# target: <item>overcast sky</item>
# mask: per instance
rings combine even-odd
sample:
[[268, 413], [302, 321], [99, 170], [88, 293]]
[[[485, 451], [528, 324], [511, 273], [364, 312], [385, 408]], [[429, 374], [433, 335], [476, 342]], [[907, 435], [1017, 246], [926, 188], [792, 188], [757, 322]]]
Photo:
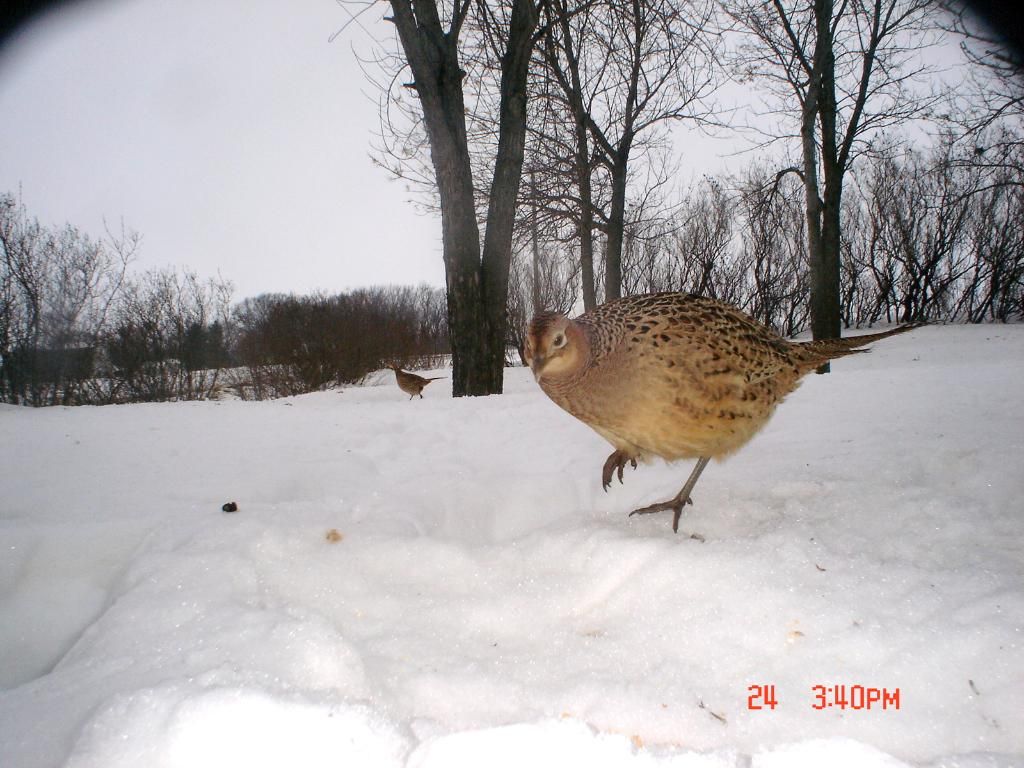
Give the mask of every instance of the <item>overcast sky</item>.
[[[368, 151], [377, 122], [376, 103], [351, 50], [353, 43], [368, 51], [369, 37], [356, 27], [329, 42], [348, 16], [334, 0], [103, 0], [61, 6], [25, 27], [0, 51], [0, 192], [20, 192], [29, 213], [48, 225], [71, 222], [92, 235], [102, 234], [104, 224], [125, 225], [144, 236], [137, 267], [187, 266], [206, 276], [220, 274], [236, 283], [236, 299], [268, 291], [332, 291], [387, 282], [444, 284], [439, 219], [417, 214], [403, 185], [372, 164]], [[385, 34], [382, 5], [364, 21]]]
[[[395, 181], [370, 161], [370, 146], [378, 125], [376, 94], [360, 70], [352, 48], [369, 53], [373, 36], [390, 37], [392, 27], [381, 19], [388, 5], [379, 3], [331, 42], [349, 17], [345, 4], [330, 0], [95, 0], [61, 5], [21, 29], [0, 52], [0, 192], [20, 192], [28, 212], [50, 226], [70, 222], [95, 237], [123, 222], [144, 237], [135, 268], [186, 266], [205, 276], [221, 275], [236, 284], [236, 300], [264, 292], [338, 291], [380, 283], [444, 284], [439, 218], [418, 213], [403, 182]], [[689, 134], [676, 147], [683, 159], [681, 184], [719, 166], [737, 145]], [[732, 86], [732, 100], [750, 102], [749, 86]]]

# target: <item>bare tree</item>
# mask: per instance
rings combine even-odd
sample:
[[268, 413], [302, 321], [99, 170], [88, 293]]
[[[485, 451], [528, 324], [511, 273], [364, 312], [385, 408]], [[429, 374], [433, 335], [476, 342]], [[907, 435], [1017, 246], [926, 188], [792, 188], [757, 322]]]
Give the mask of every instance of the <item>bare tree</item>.
[[[412, 80], [407, 89], [389, 87], [384, 99], [402, 101], [404, 90], [416, 93], [418, 107], [412, 112], [426, 137], [442, 223], [442, 245], [446, 274], [448, 318], [453, 360], [453, 392], [456, 396], [501, 393], [507, 329], [506, 309], [516, 203], [522, 172], [526, 129], [527, 77], [531, 55], [536, 42], [540, 11], [535, 0], [472, 3], [467, 0], [442, 7], [434, 0], [391, 0], [390, 5], [400, 47], [400, 71], [411, 73]], [[495, 100], [487, 114], [495, 115], [493, 152], [483, 239], [479, 228], [470, 133], [467, 128], [467, 87], [474, 98]], [[497, 89], [489, 90], [485, 69], [498, 72]], [[410, 156], [424, 149], [413, 144]]]
[[867, 323], [902, 320], [938, 319], [971, 321], [1006, 320], [1019, 316], [1024, 286], [1024, 185], [1012, 182], [1013, 171], [962, 163], [958, 155], [958, 137], [948, 133], [927, 153], [896, 144], [878, 147], [844, 204], [844, 225], [851, 236], [844, 239], [844, 293], [848, 322]]
[[[968, 144], [965, 153], [966, 162], [993, 171], [994, 179], [1003, 183], [1024, 184], [1024, 50], [1015, 47], [1004, 37], [1009, 30], [994, 28], [989, 21], [980, 16], [963, 0], [943, 0], [942, 4], [949, 14], [947, 29], [960, 40], [960, 47], [969, 66], [966, 75], [966, 84], [953, 90], [948, 119], [962, 134], [962, 141]], [[1009, 170], [1008, 174], [998, 174], [1001, 169]]]
[[232, 288], [229, 282], [218, 278], [204, 280], [190, 270], [163, 269], [150, 271], [127, 281], [113, 308], [111, 331], [105, 335], [103, 347], [107, 358], [102, 375], [96, 379], [96, 399], [108, 402], [136, 402], [207, 399], [216, 396], [221, 372], [227, 362], [226, 333]]
[[[571, 14], [563, 0], [553, 0], [546, 5], [545, 33], [536, 72], [536, 117], [531, 133], [535, 172], [530, 189], [530, 205], [535, 220], [545, 215], [557, 223], [567, 222], [571, 225], [568, 237], [559, 238], [566, 242], [575, 241], [578, 246], [584, 306], [588, 310], [596, 306], [594, 259], [595, 203], [593, 184], [595, 159], [591, 150], [583, 83], [584, 72], [577, 43], [593, 22], [594, 5], [590, 2], [579, 4]], [[542, 183], [535, 182], [538, 174]]]
[[807, 319], [808, 304], [807, 299], [809, 275], [805, 259], [806, 243], [801, 223], [800, 189], [786, 179], [777, 179], [760, 164], [753, 164], [746, 169], [736, 182], [739, 189], [738, 214], [742, 228], [739, 236], [742, 261], [746, 266], [748, 287], [741, 306], [754, 317], [783, 335], [791, 336], [803, 329]]
[[[548, 151], [567, 148], [564, 165], [572, 169], [573, 189], [560, 204], [577, 219], [585, 309], [596, 305], [594, 265], [594, 231], [599, 228], [604, 234], [604, 299], [621, 296], [623, 249], [630, 217], [627, 208], [631, 170], [650, 152], [666, 145], [668, 124], [677, 120], [706, 121], [709, 114], [704, 102], [715, 87], [715, 37], [708, 32], [713, 6], [700, 0], [667, 0], [579, 3], [573, 6], [561, 0], [552, 0], [543, 48], [544, 74], [555, 87], [546, 90], [554, 114], [564, 113], [573, 130], [559, 142], [541, 136]], [[650, 191], [665, 184], [667, 175], [655, 156], [647, 186], [639, 194], [651, 211]], [[608, 189], [606, 198], [601, 200], [595, 190]]]
[[861, 147], [879, 130], [902, 124], [924, 113], [931, 102], [913, 89], [914, 82], [927, 71], [917, 54], [933, 41], [934, 0], [825, 0], [726, 0], [729, 12], [748, 36], [737, 57], [743, 79], [768, 83], [783, 111], [797, 116], [802, 162], [790, 169], [801, 177], [805, 188], [806, 223], [811, 280], [811, 326], [815, 339], [839, 337], [841, 328], [841, 213], [844, 180]]
[[1024, 184], [990, 184], [972, 198], [972, 214], [967, 223], [966, 257], [970, 262], [967, 279], [952, 316], [972, 322], [998, 321], [1005, 322], [1024, 317], [1024, 225]]
[[59, 229], [48, 228], [29, 217], [20, 201], [10, 194], [0, 196], [0, 395], [4, 401], [37, 405], [72, 404], [86, 400], [93, 372], [95, 350], [107, 326], [112, 302], [121, 292], [128, 264], [132, 261], [140, 239], [136, 233], [107, 231], [105, 238], [96, 241], [69, 224]]
[[740, 289], [746, 267], [739, 264], [732, 251], [732, 247], [737, 228], [735, 199], [730, 198], [720, 180], [705, 178], [685, 198], [677, 213], [678, 225], [672, 233], [662, 280], [652, 283], [651, 290], [682, 290], [740, 305]]
[[532, 317], [539, 312], [547, 310], [570, 313], [576, 303], [579, 290], [580, 274], [579, 264], [576, 260], [553, 249], [540, 247], [530, 253], [529, 264], [524, 252], [520, 249], [514, 258], [511, 273], [508, 311], [510, 320], [509, 328], [510, 344], [515, 347], [521, 363], [525, 363], [524, 353], [527, 327]]

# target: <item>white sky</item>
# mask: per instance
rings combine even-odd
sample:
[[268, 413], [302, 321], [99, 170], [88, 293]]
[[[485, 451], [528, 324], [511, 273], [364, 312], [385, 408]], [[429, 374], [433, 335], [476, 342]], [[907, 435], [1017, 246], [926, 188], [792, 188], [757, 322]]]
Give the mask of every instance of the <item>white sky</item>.
[[[205, 276], [221, 275], [236, 284], [236, 300], [264, 292], [333, 292], [380, 283], [444, 284], [439, 218], [418, 213], [403, 182], [396, 181], [370, 161], [370, 145], [378, 126], [376, 94], [360, 70], [352, 46], [365, 55], [374, 47], [370, 35], [390, 36], [383, 1], [360, 19], [369, 32], [352, 25], [332, 43], [328, 40], [350, 17], [336, 0], [93, 0], [60, 6], [21, 30], [0, 53], [0, 192], [20, 192], [29, 213], [49, 225], [71, 223], [95, 237], [123, 222], [144, 237], [135, 268], [186, 266]], [[712, 140], [688, 131], [675, 145], [682, 159], [680, 184], [724, 165], [743, 165], [750, 156], [731, 157], [736, 140]], [[720, 100], [750, 100], [749, 86], [734, 86], [720, 93]]]
[[[356, 63], [352, 43], [365, 52], [371, 47], [367, 34], [355, 27], [329, 42], [348, 16], [333, 0], [278, 2], [271, 0], [111, 0], [61, 6], [24, 29], [4, 47], [0, 60], [0, 191], [20, 192], [29, 213], [48, 224], [72, 223], [94, 236], [102, 234], [105, 220], [115, 229], [121, 221], [144, 236], [137, 268], [185, 265], [205, 276], [220, 274], [236, 283], [236, 299], [268, 291], [336, 291], [364, 285], [392, 282], [444, 284], [439, 220], [416, 212], [403, 185], [372, 164], [368, 151], [378, 121], [374, 95]], [[382, 5], [363, 22], [386, 34]]]
[[[331, 43], [328, 39], [345, 24], [349, 13], [333, 0], [179, 0], [95, 0], [60, 6], [21, 30], [0, 53], [0, 191], [20, 192], [29, 214], [50, 225], [73, 224], [95, 237], [123, 222], [144, 237], [136, 268], [186, 266], [207, 277], [219, 273], [236, 285], [236, 300], [263, 292], [335, 291], [389, 282], [444, 284], [439, 218], [418, 213], [404, 184], [371, 163], [370, 145], [378, 125], [376, 94], [359, 69], [352, 47], [365, 54], [373, 47], [368, 33], [353, 25]], [[382, 2], [360, 19], [375, 36], [391, 35]], [[684, 153], [713, 166], [715, 152]]]

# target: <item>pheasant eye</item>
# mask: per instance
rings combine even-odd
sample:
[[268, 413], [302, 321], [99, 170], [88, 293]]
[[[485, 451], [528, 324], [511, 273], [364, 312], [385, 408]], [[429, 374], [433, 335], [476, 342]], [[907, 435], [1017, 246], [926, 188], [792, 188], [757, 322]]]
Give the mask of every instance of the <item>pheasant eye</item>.
[[553, 347], [557, 348], [561, 348], [565, 345], [566, 339], [564, 335], [560, 333], [555, 336], [553, 340]]

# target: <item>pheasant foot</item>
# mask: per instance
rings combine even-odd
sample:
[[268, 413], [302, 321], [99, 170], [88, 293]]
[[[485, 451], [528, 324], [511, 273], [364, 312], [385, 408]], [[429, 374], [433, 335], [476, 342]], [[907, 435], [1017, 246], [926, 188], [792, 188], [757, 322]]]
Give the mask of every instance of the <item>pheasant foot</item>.
[[[674, 514], [672, 527], [674, 532], [678, 533], [678, 525], [684, 507], [688, 504], [692, 504], [690, 494], [705, 467], [710, 462], [710, 457], [700, 457], [683, 487], [677, 495], [668, 501], [657, 503], [631, 511], [628, 516], [649, 514], [664, 511], [672, 510]], [[607, 470], [610, 461], [615, 455], [614, 453], [605, 464]]]
[[692, 500], [688, 495], [684, 498], [677, 496], [670, 500], [653, 504], [631, 511], [628, 516], [650, 514], [669, 510], [673, 510], [673, 522], [672, 527], [674, 532], [678, 533], [678, 524], [684, 507], [688, 504], [693, 504]]
[[613, 473], [617, 473], [618, 481], [622, 484], [624, 467], [628, 462], [635, 469], [637, 466], [636, 458], [630, 456], [619, 450], [617, 450], [608, 457], [603, 466], [602, 473], [602, 485], [605, 492], [610, 487]]

